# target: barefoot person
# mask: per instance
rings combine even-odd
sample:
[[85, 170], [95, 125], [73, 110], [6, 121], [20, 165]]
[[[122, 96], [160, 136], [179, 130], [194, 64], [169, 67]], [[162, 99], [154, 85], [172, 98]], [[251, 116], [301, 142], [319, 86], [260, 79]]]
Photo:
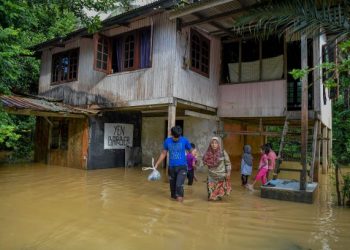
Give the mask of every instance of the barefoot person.
[[220, 145], [220, 141], [218, 137], [213, 137], [210, 142], [209, 146], [206, 152], [203, 157], [203, 162], [206, 167], [207, 165], [208, 171], [207, 187], [208, 191], [208, 200], [213, 201], [217, 200], [221, 200], [223, 196], [230, 194], [231, 190], [230, 178], [231, 168], [231, 164], [230, 160], [226, 151], [222, 150]]
[[187, 176], [187, 169], [186, 150], [191, 152], [192, 150], [191, 146], [187, 138], [181, 136], [182, 130], [180, 126], [176, 126], [171, 128], [171, 136], [164, 141], [163, 145], [163, 149], [155, 165], [155, 168], [158, 168], [159, 164], [163, 161], [169, 151], [169, 166], [168, 173], [170, 186], [171, 198], [175, 199], [181, 202], [183, 201], [184, 193], [184, 183]]

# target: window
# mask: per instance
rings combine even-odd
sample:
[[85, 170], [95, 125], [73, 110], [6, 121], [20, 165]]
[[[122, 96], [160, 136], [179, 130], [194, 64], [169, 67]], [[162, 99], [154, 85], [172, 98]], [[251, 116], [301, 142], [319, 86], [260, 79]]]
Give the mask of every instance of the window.
[[110, 51], [110, 43], [108, 38], [100, 35], [95, 35], [94, 37], [96, 46], [95, 51], [95, 59], [96, 57], [95, 64], [95, 69], [99, 71], [102, 71], [108, 73], [109, 71], [109, 61], [108, 61], [110, 57], [109, 55]]
[[[302, 88], [302, 84], [301, 80], [295, 80], [291, 74], [287, 74], [287, 110], [301, 110]], [[287, 46], [287, 73], [295, 69], [301, 69], [301, 41], [291, 41], [286, 44]], [[308, 67], [311, 68], [313, 67], [313, 52], [312, 39], [308, 39], [307, 49], [308, 51]], [[308, 90], [308, 108], [312, 110], [313, 104], [313, 84], [310, 84]], [[313, 82], [313, 75], [311, 71], [308, 76], [308, 82], [311, 83]]]
[[209, 69], [210, 53], [210, 41], [199, 33], [197, 31], [191, 30], [191, 50], [190, 54], [191, 62], [190, 69], [194, 71], [207, 77], [209, 77], [209, 73], [210, 67]]
[[265, 40], [249, 39], [241, 39], [233, 42], [229, 41], [223, 42], [222, 59], [223, 65], [221, 82], [230, 83], [253, 82], [265, 80], [273, 80], [282, 79], [284, 74], [284, 44], [283, 39], [281, 39], [276, 36], [272, 36]]
[[95, 69], [107, 73], [113, 73], [134, 70], [151, 67], [151, 31], [150, 27], [147, 27], [110, 38], [96, 35], [95, 43]]
[[136, 34], [131, 34], [127, 36], [126, 37], [124, 43], [124, 68], [125, 70], [132, 69], [134, 68], [135, 52], [135, 38]]
[[51, 141], [51, 149], [56, 149], [67, 150], [68, 148], [68, 121], [64, 120], [56, 121], [58, 120], [54, 121], [53, 122], [52, 132]]
[[75, 49], [71, 50], [55, 54], [52, 57], [52, 74], [51, 83], [56, 84], [73, 81], [77, 80], [78, 76], [78, 65], [79, 49]]

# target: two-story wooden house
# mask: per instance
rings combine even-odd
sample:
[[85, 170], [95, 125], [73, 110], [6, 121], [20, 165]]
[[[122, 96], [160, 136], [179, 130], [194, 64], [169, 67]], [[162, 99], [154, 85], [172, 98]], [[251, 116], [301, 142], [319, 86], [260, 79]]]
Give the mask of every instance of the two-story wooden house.
[[[174, 0], [160, 0], [120, 15], [108, 18], [102, 22], [103, 28], [94, 34], [89, 34], [86, 29], [80, 29], [62, 38], [55, 39], [36, 46], [36, 50], [41, 53], [41, 71], [39, 83], [39, 95], [60, 100], [74, 107], [98, 111], [97, 115], [88, 114], [83, 118], [39, 118], [37, 125], [37, 139], [40, 143], [37, 148], [36, 160], [71, 167], [90, 169], [124, 166], [128, 162], [125, 149], [144, 164], [150, 165], [151, 157], [157, 157], [170, 127], [177, 124], [183, 127], [185, 136], [195, 143], [202, 152], [206, 150], [210, 138], [216, 132], [224, 129], [228, 135], [223, 142], [235, 165], [239, 166], [239, 158], [244, 143], [251, 143], [256, 150], [269, 134], [264, 131], [265, 127], [272, 124], [283, 126], [287, 115], [294, 119], [300, 118], [300, 83], [291, 79], [287, 73], [290, 69], [301, 67], [300, 38], [288, 39], [273, 37], [265, 41], [239, 37], [232, 30], [232, 20], [238, 15], [243, 15], [246, 7], [257, 2], [240, 0], [200, 1], [180, 8]], [[331, 127], [331, 102], [320, 80], [314, 80], [309, 90], [309, 120], [313, 127], [315, 121], [319, 121], [325, 138], [329, 138]], [[320, 62], [324, 37], [315, 37], [308, 40], [308, 63], [314, 65]], [[324, 163], [327, 159], [327, 143], [323, 143]], [[314, 72], [313, 79], [319, 79], [320, 72]]]

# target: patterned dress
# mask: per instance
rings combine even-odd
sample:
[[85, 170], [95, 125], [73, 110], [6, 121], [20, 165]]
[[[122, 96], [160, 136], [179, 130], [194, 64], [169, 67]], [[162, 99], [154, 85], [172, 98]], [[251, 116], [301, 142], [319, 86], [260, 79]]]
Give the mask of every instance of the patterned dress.
[[[228, 195], [230, 194], [231, 190], [231, 184], [230, 179], [227, 179], [226, 176], [227, 173], [230, 173], [231, 169], [231, 165], [230, 160], [227, 153], [223, 151], [216, 166], [208, 166], [207, 164], [208, 170], [207, 188], [208, 190], [208, 200], [221, 200], [223, 196]], [[205, 162], [204, 163], [206, 166]]]

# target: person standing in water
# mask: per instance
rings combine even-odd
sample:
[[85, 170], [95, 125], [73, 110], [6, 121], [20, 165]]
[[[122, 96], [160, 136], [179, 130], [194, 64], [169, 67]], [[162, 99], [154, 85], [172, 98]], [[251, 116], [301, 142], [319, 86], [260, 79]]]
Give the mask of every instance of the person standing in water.
[[268, 160], [269, 148], [264, 145], [262, 146], [261, 147], [261, 154], [258, 171], [256, 176], [255, 179], [252, 184], [247, 184], [247, 188], [251, 190], [252, 191], [254, 190], [254, 186], [257, 181], [261, 181], [262, 185], [265, 185], [266, 181], [266, 176], [268, 169]]
[[271, 143], [267, 143], [266, 146], [269, 150], [268, 159], [268, 171], [266, 175], [267, 182], [268, 180], [269, 182], [269, 176], [270, 172], [274, 173], [275, 165], [276, 165], [276, 161], [277, 157], [275, 152], [274, 152], [272, 148], [272, 144]]
[[253, 158], [251, 154], [251, 146], [249, 145], [245, 145], [243, 148], [243, 154], [241, 162], [241, 174], [242, 186], [246, 186], [248, 183], [248, 177], [252, 174]]
[[188, 154], [186, 156], [188, 169], [187, 170], [188, 185], [192, 185], [193, 183], [194, 177], [195, 179], [194, 173], [196, 162], [197, 160], [195, 154], [195, 144], [191, 143], [192, 151], [193, 152], [188, 152]]
[[175, 199], [180, 202], [182, 202], [184, 197], [184, 183], [187, 176], [187, 169], [186, 150], [190, 152], [193, 150], [187, 138], [182, 136], [182, 130], [180, 126], [176, 126], [171, 128], [171, 136], [164, 141], [163, 145], [163, 149], [155, 165], [155, 168], [158, 168], [159, 164], [166, 158], [168, 151], [169, 153], [169, 166], [168, 173], [170, 186], [171, 198]]
[[220, 141], [218, 137], [212, 137], [208, 148], [206, 152], [203, 157], [203, 163], [208, 169], [207, 189], [208, 191], [208, 200], [211, 201], [221, 200], [223, 196], [230, 194], [231, 190], [230, 176], [231, 170], [231, 163], [228, 154], [222, 148], [221, 150]]

